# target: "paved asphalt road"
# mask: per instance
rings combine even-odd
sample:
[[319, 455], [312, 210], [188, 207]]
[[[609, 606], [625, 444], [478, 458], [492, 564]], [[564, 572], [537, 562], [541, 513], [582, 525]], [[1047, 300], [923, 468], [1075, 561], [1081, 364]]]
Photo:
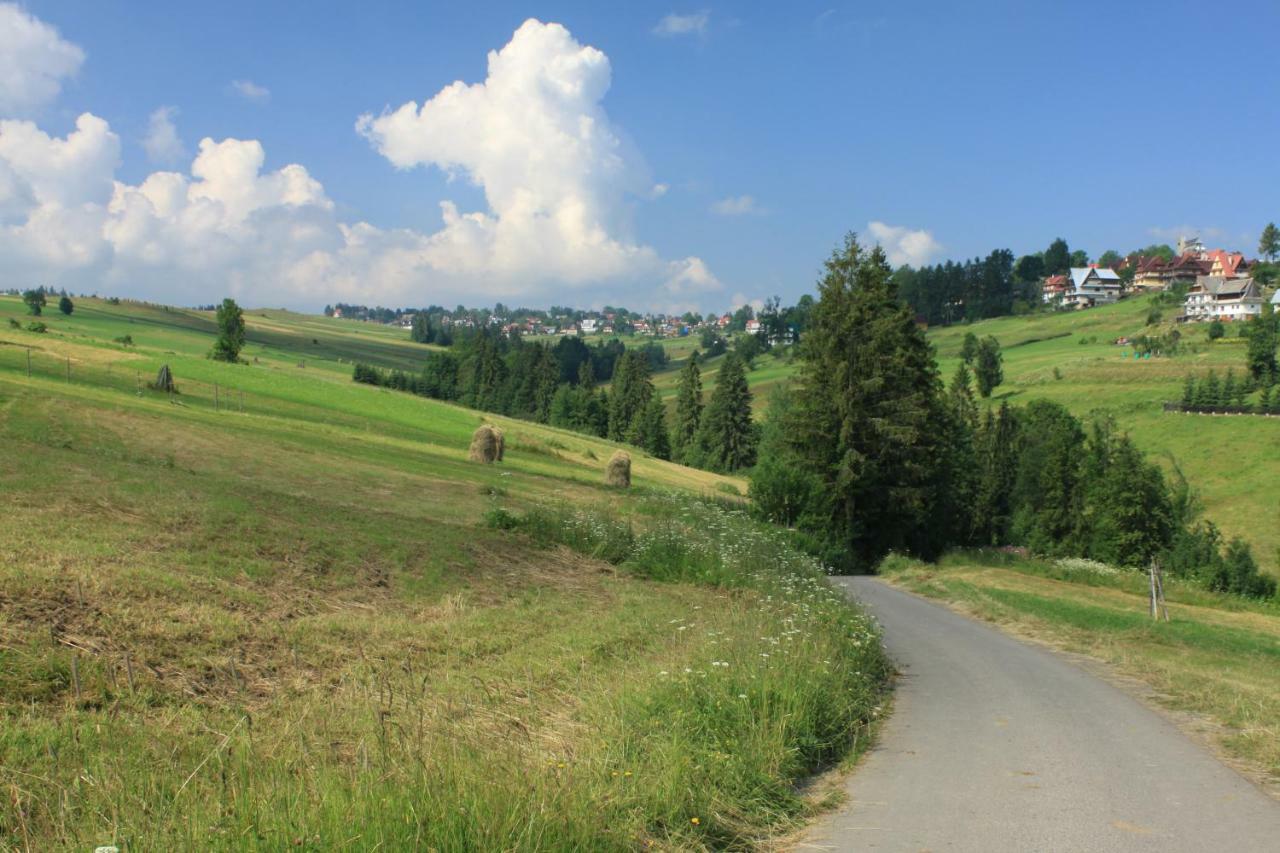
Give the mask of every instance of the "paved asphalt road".
[[1051, 652], [1018, 642], [988, 627], [870, 578], [849, 578], [838, 581], [869, 608], [883, 626], [887, 648], [902, 673], [893, 710], [877, 744], [847, 781], [848, 803], [801, 843], [804, 850], [877, 851], [1155, 851], [1162, 853], [1280, 853], [1280, 805], [1132, 697]]

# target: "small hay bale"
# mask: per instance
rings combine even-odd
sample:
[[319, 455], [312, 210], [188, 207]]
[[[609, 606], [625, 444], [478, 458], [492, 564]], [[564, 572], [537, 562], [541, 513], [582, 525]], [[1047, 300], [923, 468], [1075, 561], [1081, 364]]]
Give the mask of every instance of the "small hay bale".
[[475, 430], [469, 451], [469, 457], [471, 461], [489, 464], [499, 460], [499, 449], [500, 433], [494, 428], [487, 424], [483, 424]]
[[614, 453], [607, 464], [605, 480], [607, 486], [622, 488], [629, 488], [631, 484], [631, 458], [627, 452], [621, 450]]
[[496, 461], [501, 462], [504, 460], [505, 446], [505, 436], [503, 431], [497, 427], [491, 426], [492, 431], [496, 434]]

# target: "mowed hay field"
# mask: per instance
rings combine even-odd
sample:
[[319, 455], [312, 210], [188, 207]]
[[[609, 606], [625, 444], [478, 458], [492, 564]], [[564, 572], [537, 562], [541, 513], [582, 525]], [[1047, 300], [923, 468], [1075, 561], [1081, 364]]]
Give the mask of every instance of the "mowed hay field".
[[[798, 778], [853, 751], [879, 700], [883, 664], [873, 627], [801, 569], [770, 578], [735, 547], [788, 561], [786, 547], [733, 511], [697, 504], [724, 520], [705, 524], [696, 548], [743, 570], [727, 583], [657, 582], [629, 567], [503, 529], [491, 519], [548, 505], [585, 514], [586, 523], [681, 530], [671, 502], [746, 491], [742, 482], [634, 455], [634, 491], [605, 489], [602, 470], [613, 444], [350, 382], [351, 360], [413, 367], [422, 352], [401, 331], [273, 311], [246, 311], [250, 340], [241, 366], [208, 361], [213, 328], [209, 313], [80, 299], [71, 318], [46, 310], [44, 335], [9, 327], [5, 315], [29, 322], [16, 298], [0, 298], [0, 495], [0, 848], [81, 850], [112, 843], [124, 849], [589, 849], [749, 847], [795, 826], [813, 808], [793, 788]], [[466, 461], [470, 434], [484, 420], [506, 430], [506, 460], [490, 467]], [[179, 391], [171, 397], [144, 387], [162, 363], [171, 366]]]

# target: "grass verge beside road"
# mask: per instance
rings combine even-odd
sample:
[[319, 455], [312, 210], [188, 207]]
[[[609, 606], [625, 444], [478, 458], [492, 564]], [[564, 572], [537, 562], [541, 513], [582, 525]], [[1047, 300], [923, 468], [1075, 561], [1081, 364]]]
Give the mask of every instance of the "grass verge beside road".
[[1121, 674], [1149, 684], [1162, 706], [1207, 717], [1217, 726], [1212, 738], [1227, 753], [1272, 782], [1280, 782], [1280, 607], [1208, 592], [1173, 580], [1166, 581], [1170, 622], [1153, 622], [1147, 612], [1147, 580], [1144, 574], [1113, 570], [1081, 560], [1044, 561], [997, 552], [980, 551], [951, 554], [934, 566], [891, 556], [881, 568], [886, 579], [909, 590], [950, 603], [957, 608], [1016, 633], [1106, 662]]

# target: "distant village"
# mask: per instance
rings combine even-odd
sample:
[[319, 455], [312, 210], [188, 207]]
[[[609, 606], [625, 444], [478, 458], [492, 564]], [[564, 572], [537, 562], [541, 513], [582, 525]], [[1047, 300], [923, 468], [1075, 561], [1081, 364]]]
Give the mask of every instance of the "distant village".
[[[1267, 301], [1280, 309], [1280, 289], [1273, 293], [1251, 274], [1261, 261], [1248, 259], [1243, 252], [1209, 248], [1196, 236], [1181, 237], [1176, 248], [1161, 246], [1122, 257], [1107, 251], [1097, 262], [1088, 263], [1082, 251], [1072, 258], [1083, 266], [1070, 266], [1067, 272], [1040, 278], [1041, 310], [1082, 310], [1113, 303], [1133, 295], [1167, 291], [1183, 295], [1183, 311], [1175, 318], [1177, 322], [1237, 322], [1261, 315]], [[396, 309], [340, 304], [325, 307], [326, 316], [382, 323], [413, 330], [430, 326], [447, 334], [484, 327], [495, 329], [505, 336], [534, 336], [593, 335], [674, 338], [710, 330], [723, 334], [739, 332], [785, 338], [795, 334], [795, 323], [770, 321], [770, 314], [780, 313], [775, 299], [759, 314], [748, 304], [724, 314], [686, 314], [640, 313], [608, 306], [596, 311], [554, 306], [547, 310], [505, 307], [500, 303], [492, 309], [454, 308]], [[928, 325], [922, 313], [917, 322]], [[784, 314], [797, 309], [781, 309]]]
[[[1179, 322], [1242, 321], [1261, 315], [1266, 298], [1262, 287], [1249, 273], [1259, 261], [1247, 259], [1243, 253], [1218, 249], [1209, 249], [1196, 237], [1183, 237], [1173, 257], [1131, 255], [1109, 265], [1094, 263], [1084, 267], [1072, 267], [1067, 274], [1051, 275], [1043, 280], [1043, 300], [1047, 305], [1079, 310], [1115, 302], [1131, 294], [1185, 290], [1183, 313], [1176, 318]], [[1272, 304], [1280, 308], [1280, 289], [1269, 298]]]
[[472, 330], [483, 326], [494, 327], [507, 336], [614, 335], [676, 338], [710, 329], [723, 333], [735, 332], [762, 333], [764, 327], [753, 308], [748, 304], [731, 313], [701, 315], [691, 312], [680, 315], [660, 313], [636, 313], [623, 308], [606, 307], [597, 311], [554, 307], [546, 311], [526, 308], [509, 309], [499, 304], [493, 309], [470, 309], [460, 306], [452, 310], [434, 306], [419, 310], [386, 309], [340, 304], [325, 307], [326, 316], [382, 323], [412, 330], [417, 316], [424, 314], [443, 327], [458, 330]]

